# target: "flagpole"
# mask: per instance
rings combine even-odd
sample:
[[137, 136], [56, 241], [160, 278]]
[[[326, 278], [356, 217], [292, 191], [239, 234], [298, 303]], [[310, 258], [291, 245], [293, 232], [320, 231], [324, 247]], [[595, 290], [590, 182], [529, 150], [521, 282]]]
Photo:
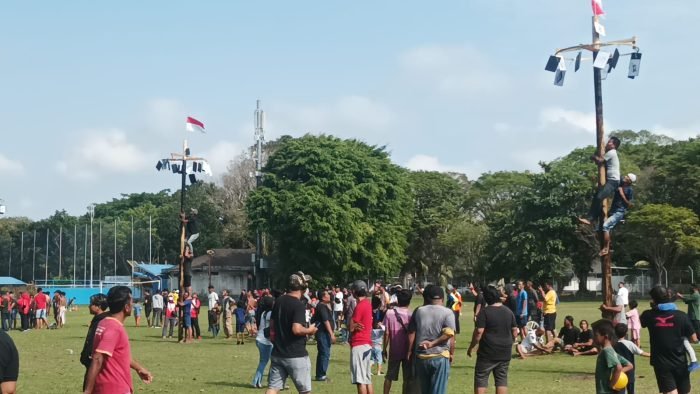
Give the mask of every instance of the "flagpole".
[[23, 270], [23, 261], [24, 241], [24, 233], [22, 230], [21, 235], [21, 241], [20, 260], [20, 280], [24, 281]]
[[45, 264], [45, 285], [48, 286], [48, 270], [49, 250], [49, 234], [50, 230], [51, 229], [47, 228], [46, 237], [46, 243]]

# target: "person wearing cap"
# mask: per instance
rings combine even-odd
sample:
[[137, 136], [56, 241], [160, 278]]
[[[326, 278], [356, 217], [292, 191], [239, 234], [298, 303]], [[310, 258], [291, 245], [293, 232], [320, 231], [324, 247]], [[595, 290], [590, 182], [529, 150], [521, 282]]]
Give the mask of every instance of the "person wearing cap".
[[582, 223], [589, 225], [596, 222], [601, 215], [602, 211], [602, 204], [604, 200], [614, 195], [620, 183], [620, 166], [617, 151], [621, 143], [619, 138], [612, 136], [608, 141], [605, 147], [605, 154], [601, 158], [597, 153], [590, 158], [599, 166], [605, 164], [606, 172], [606, 180], [604, 185], [600, 187], [592, 199], [590, 209], [586, 218], [581, 217], [577, 219]]
[[415, 375], [420, 386], [421, 394], [430, 394], [446, 393], [451, 363], [454, 357], [455, 345], [454, 337], [455, 333], [455, 314], [443, 305], [444, 292], [441, 287], [434, 285], [427, 285], [423, 292], [424, 305], [414, 311], [408, 327], [409, 337], [409, 360], [415, 354]]
[[372, 304], [368, 297], [369, 293], [368, 288], [365, 282], [361, 280], [357, 280], [352, 283], [351, 288], [352, 294], [357, 303], [355, 307], [350, 320], [348, 329], [351, 335], [349, 342], [351, 349], [351, 382], [356, 385], [358, 394], [373, 394], [373, 389], [371, 378], [371, 351], [372, 347], [371, 334], [373, 326], [373, 321]]
[[619, 187], [613, 198], [610, 209], [608, 213], [608, 217], [605, 221], [602, 228], [604, 239], [604, 246], [600, 252], [600, 256], [604, 256], [609, 253], [611, 240], [610, 231], [619, 223], [623, 220], [626, 214], [627, 210], [633, 206], [633, 190], [632, 185], [637, 181], [637, 176], [632, 173], [628, 173], [624, 178], [622, 186]]
[[268, 381], [268, 388], [265, 394], [275, 394], [284, 388], [287, 377], [291, 378], [298, 392], [303, 393], [311, 393], [311, 365], [306, 346], [307, 335], [314, 335], [318, 329], [315, 325], [306, 328], [306, 308], [301, 299], [302, 295], [308, 287], [311, 277], [302, 272], [298, 272], [289, 276], [288, 292], [275, 300], [270, 319], [270, 339], [273, 345]]

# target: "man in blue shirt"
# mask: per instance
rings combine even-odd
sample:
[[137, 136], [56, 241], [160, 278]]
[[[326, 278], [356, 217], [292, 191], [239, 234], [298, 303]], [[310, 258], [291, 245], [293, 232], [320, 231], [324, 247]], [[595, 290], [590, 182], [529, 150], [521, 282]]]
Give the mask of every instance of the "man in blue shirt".
[[516, 321], [521, 333], [521, 338], [524, 339], [527, 335], [527, 331], [526, 327], [528, 320], [528, 294], [524, 287], [524, 282], [520, 280], [516, 282], [518, 291], [516, 310]]
[[632, 184], [636, 182], [637, 177], [634, 173], [629, 173], [624, 177], [622, 186], [618, 188], [614, 196], [607, 218], [604, 223], [602, 229], [605, 242], [603, 247], [599, 254], [601, 256], [606, 256], [609, 252], [611, 239], [610, 232], [617, 224], [623, 220], [627, 211], [633, 204], [633, 191]]

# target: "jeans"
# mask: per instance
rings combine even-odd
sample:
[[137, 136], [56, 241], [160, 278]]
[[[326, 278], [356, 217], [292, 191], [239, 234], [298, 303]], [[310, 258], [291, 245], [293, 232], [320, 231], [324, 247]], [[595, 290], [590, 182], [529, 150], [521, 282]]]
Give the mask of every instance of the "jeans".
[[415, 372], [422, 394], [444, 394], [446, 392], [450, 369], [450, 363], [448, 358], [439, 356], [434, 358], [424, 359], [416, 358], [415, 363]]
[[619, 185], [619, 181], [611, 180], [607, 180], [604, 186], [599, 188], [597, 192], [592, 199], [590, 209], [588, 214], [588, 218], [594, 226], [597, 219], [601, 217], [602, 203], [606, 198], [613, 196]]
[[330, 360], [331, 342], [331, 338], [329, 333], [324, 331], [325, 332], [318, 331], [316, 335], [317, 345], [317, 349], [318, 351], [316, 361], [316, 379], [321, 379], [326, 378]]
[[213, 337], [216, 338], [218, 335], [220, 327], [218, 323], [214, 323], [209, 325], [209, 331], [212, 332]]
[[603, 232], [608, 232], [614, 228], [618, 223], [624, 219], [625, 214], [625, 210], [619, 210], [609, 213], [608, 217], [605, 221], [602, 228]]
[[270, 359], [273, 346], [264, 344], [258, 341], [255, 341], [259, 351], [259, 364], [256, 371], [252, 384], [257, 387], [257, 386], [262, 385], [262, 379], [264, 372], [266, 366]]
[[162, 322], [162, 317], [163, 309], [161, 308], [153, 308], [153, 318], [152, 325], [155, 326], [161, 326]]
[[162, 332], [162, 336], [165, 337], [166, 335], [166, 331], [169, 331], [168, 336], [173, 336], [173, 331], [175, 326], [176, 327], [178, 323], [178, 319], [176, 317], [172, 317], [170, 318], [166, 318], [164, 321]]
[[7, 331], [9, 331], [10, 327], [10, 316], [11, 316], [9, 312], [2, 312], [1, 314], [2, 326], [2, 330]]
[[11, 327], [12, 329], [16, 329], [17, 319], [18, 310], [16, 308], [12, 310], [11, 315]]

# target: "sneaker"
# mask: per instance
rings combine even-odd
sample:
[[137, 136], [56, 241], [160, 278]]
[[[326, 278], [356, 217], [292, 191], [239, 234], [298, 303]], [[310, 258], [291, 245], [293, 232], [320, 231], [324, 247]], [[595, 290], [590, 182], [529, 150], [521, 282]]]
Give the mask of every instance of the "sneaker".
[[689, 366], [688, 365], [688, 370], [689, 372], [693, 372], [699, 369], [700, 369], [700, 364], [697, 363], [699, 362], [691, 362]]
[[314, 380], [316, 381], [323, 382], [327, 381], [327, 376], [323, 376], [321, 377], [316, 377]]

